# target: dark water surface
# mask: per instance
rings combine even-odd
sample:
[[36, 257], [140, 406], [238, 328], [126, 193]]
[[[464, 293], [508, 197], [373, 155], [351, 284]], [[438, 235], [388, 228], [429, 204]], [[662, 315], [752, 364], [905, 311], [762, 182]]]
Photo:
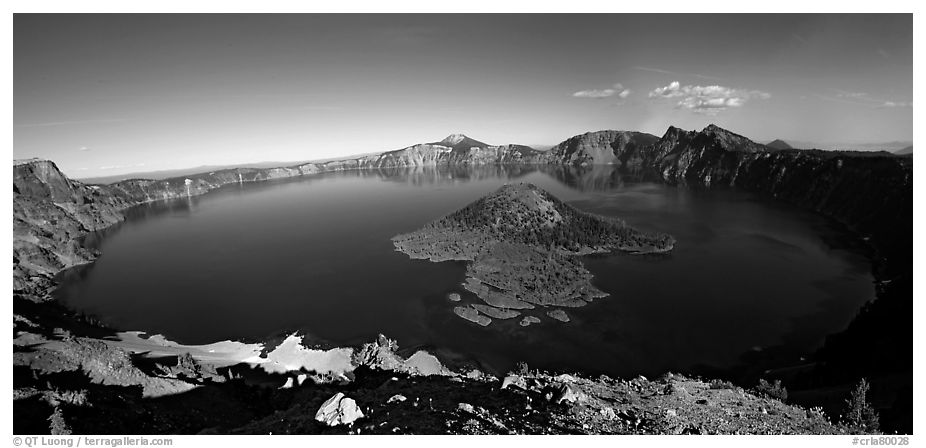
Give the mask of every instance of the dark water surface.
[[[626, 375], [687, 370], [696, 365], [729, 367], [744, 353], [782, 345], [798, 356], [816, 349], [826, 334], [842, 329], [874, 293], [868, 260], [851, 246], [849, 236], [817, 215], [741, 192], [677, 188], [618, 173], [606, 167], [583, 173], [559, 169], [546, 172], [493, 167], [475, 170], [329, 173], [292, 181], [229, 186], [200, 197], [138, 207], [125, 223], [87, 240], [104, 253], [93, 265], [65, 273], [57, 296], [69, 306], [97, 316], [115, 328], [160, 333], [183, 343], [203, 343], [226, 339], [258, 339], [298, 328], [337, 345], [365, 342], [383, 332], [404, 347], [427, 346], [479, 360], [488, 367], [503, 372], [522, 359], [533, 367]], [[679, 242], [670, 256], [611, 255], [584, 258], [585, 264], [595, 275], [595, 285], [612, 295], [569, 313], [574, 321], [565, 325], [538, 313], [543, 323], [523, 329], [515, 321], [496, 321], [485, 329], [455, 316], [446, 293], [461, 292], [465, 302], [479, 300], [461, 288], [465, 269], [462, 263], [413, 260], [394, 250], [390, 238], [457, 209], [510, 181], [531, 181], [581, 210], [621, 217], [640, 229], [672, 233]]]

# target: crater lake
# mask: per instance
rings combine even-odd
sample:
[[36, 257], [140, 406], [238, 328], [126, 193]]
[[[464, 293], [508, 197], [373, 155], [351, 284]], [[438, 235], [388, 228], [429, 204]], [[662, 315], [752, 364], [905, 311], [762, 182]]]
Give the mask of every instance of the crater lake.
[[[795, 361], [813, 352], [828, 334], [844, 329], [864, 302], [875, 297], [873, 279], [863, 245], [847, 230], [817, 214], [745, 192], [721, 188], [699, 189], [667, 185], [644, 173], [628, 173], [609, 166], [590, 168], [489, 166], [460, 169], [368, 170], [326, 173], [289, 180], [226, 186], [202, 196], [138, 206], [128, 212], [126, 222], [87, 237], [85, 244], [103, 253], [94, 263], [62, 272], [56, 297], [67, 306], [120, 330], [139, 330], [191, 345], [226, 340], [261, 341], [299, 330], [320, 344], [347, 345], [372, 341], [380, 333], [397, 340], [401, 348], [427, 348], [447, 360], [471, 362], [499, 375], [523, 361], [533, 368], [571, 370], [622, 376], [708, 368], [726, 369], [768, 349]], [[451, 310], [460, 303], [479, 303], [479, 298], [463, 289], [465, 263], [414, 260], [395, 250], [391, 238], [458, 209], [509, 182], [532, 182], [580, 210], [623, 219], [640, 230], [670, 233], [678, 241], [672, 253], [661, 255], [612, 254], [583, 257], [583, 263], [594, 275], [593, 284], [610, 295], [569, 311], [570, 323], [554, 321], [540, 308], [525, 313], [539, 317], [542, 323], [522, 328], [515, 319], [482, 327], [457, 317]], [[462, 295], [462, 302], [447, 300], [453, 291]]]

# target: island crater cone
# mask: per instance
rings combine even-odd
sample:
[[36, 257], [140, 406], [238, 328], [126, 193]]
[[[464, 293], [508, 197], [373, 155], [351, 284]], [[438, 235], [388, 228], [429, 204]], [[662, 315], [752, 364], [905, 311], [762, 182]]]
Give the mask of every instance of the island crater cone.
[[583, 212], [562, 202], [551, 194], [530, 183], [508, 184], [459, 210], [425, 225], [420, 230], [392, 238], [396, 249], [415, 259], [428, 259], [435, 262], [451, 260], [468, 261], [465, 288], [479, 297], [485, 304], [472, 307], [456, 307], [455, 313], [465, 319], [483, 326], [490, 324], [492, 318], [501, 319], [519, 316], [513, 310], [531, 310], [538, 306], [552, 311], [561, 307], [580, 307], [595, 299], [608, 296], [591, 284], [592, 275], [577, 258], [581, 255], [619, 251], [631, 253], [665, 253], [673, 248], [676, 239], [668, 235], [645, 233], [631, 227], [622, 220]]

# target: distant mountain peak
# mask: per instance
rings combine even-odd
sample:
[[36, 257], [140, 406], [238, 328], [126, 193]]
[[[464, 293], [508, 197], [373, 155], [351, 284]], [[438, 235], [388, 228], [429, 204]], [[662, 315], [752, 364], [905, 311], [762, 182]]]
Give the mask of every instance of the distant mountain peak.
[[793, 147], [788, 143], [780, 139], [776, 139], [766, 144], [767, 147], [778, 150], [784, 150], [793, 149]]
[[710, 133], [724, 135], [729, 135], [742, 138], [746, 138], [739, 134], [738, 134], [712, 123], [710, 124], [701, 131], [703, 133]]
[[439, 142], [449, 146], [453, 146], [469, 138], [465, 134], [459, 133], [454, 133], [449, 135]]
[[670, 125], [667, 129], [663, 136], [664, 139], [673, 139], [677, 138], [681, 135], [689, 133], [686, 130]]
[[708, 136], [714, 140], [719, 147], [727, 151], [742, 152], [760, 152], [769, 150], [766, 146], [757, 143], [741, 135], [718, 126], [714, 124], [710, 124], [701, 131], [701, 134]]
[[455, 148], [462, 147], [460, 148], [481, 147], [487, 147], [489, 145], [471, 138], [461, 133], [455, 133], [449, 135], [441, 141], [433, 143], [434, 144]]

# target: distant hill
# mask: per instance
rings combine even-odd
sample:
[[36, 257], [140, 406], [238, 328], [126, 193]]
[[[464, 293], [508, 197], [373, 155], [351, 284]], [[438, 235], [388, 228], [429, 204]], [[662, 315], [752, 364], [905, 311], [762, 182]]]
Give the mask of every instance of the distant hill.
[[275, 162], [263, 162], [227, 165], [208, 165], [186, 168], [141, 172], [137, 172], [115, 175], [84, 178], [73, 178], [87, 184], [109, 184], [129, 179], [144, 179], [159, 180], [236, 168], [260, 168], [260, 169], [299, 165], [311, 162], [318, 163], [322, 163], [365, 156], [370, 154], [359, 154], [357, 155], [307, 161]]
[[847, 151], [885, 151], [894, 153], [904, 149], [908, 146], [912, 146], [912, 142], [908, 141], [868, 142], [837, 142], [815, 141], [809, 141], [789, 140], [789, 143], [792, 147], [800, 149], [817, 149]]
[[771, 149], [780, 150], [784, 150], [795, 149], [791, 145], [784, 141], [780, 139], [775, 140], [770, 142], [765, 145]]
[[913, 154], [913, 146], [911, 145], [896, 151], [894, 151], [894, 154], [901, 155]]

